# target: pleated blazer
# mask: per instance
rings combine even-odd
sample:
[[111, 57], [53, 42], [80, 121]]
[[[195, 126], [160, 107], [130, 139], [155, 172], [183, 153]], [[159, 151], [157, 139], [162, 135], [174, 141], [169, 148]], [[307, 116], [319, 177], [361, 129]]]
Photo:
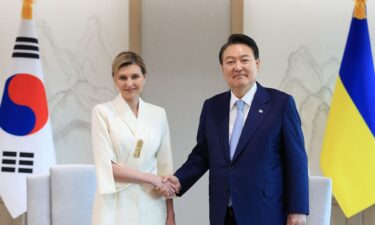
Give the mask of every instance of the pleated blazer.
[[[140, 99], [139, 104], [138, 117], [135, 116], [124, 99], [119, 95], [112, 101], [97, 105], [93, 108], [92, 115], [92, 141], [97, 180], [97, 188], [93, 210], [93, 225], [165, 225], [166, 219], [166, 201], [155, 193], [152, 186], [130, 183], [118, 182], [114, 180], [112, 169], [112, 162], [141, 172], [162, 175], [170, 175], [173, 171], [170, 138], [168, 123], [166, 114], [163, 108], [147, 103]], [[143, 140], [143, 145], [139, 157], [134, 156], [136, 145], [139, 140]]]

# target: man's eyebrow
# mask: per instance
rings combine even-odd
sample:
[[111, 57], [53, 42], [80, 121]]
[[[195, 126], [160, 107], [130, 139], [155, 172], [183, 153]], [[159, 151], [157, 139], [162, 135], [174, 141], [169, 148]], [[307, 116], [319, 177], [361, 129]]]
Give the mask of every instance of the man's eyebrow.
[[[250, 57], [250, 55], [248, 54], [244, 54], [239, 56], [241, 57], [239, 58]], [[227, 56], [223, 59], [234, 58], [235, 58], [235, 56]]]

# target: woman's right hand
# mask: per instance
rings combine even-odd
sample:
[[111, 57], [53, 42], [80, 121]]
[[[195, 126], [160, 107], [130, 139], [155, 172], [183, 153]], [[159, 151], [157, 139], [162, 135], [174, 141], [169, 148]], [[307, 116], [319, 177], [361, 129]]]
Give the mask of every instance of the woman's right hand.
[[168, 199], [172, 198], [175, 194], [175, 191], [173, 187], [170, 182], [163, 182], [163, 177], [158, 176], [156, 175], [152, 175], [152, 180], [151, 182], [155, 189], [157, 193], [167, 199]]

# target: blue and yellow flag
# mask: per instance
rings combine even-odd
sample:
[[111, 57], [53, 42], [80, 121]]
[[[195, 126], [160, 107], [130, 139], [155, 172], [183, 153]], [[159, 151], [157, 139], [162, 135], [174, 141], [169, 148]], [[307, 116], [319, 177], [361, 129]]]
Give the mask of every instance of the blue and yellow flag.
[[375, 203], [375, 77], [366, 14], [366, 9], [365, 0], [356, 0], [355, 7], [347, 42], [331, 104], [321, 156], [321, 167], [324, 175], [333, 179], [333, 193], [335, 197], [346, 217], [350, 217], [359, 212], [371, 206]]

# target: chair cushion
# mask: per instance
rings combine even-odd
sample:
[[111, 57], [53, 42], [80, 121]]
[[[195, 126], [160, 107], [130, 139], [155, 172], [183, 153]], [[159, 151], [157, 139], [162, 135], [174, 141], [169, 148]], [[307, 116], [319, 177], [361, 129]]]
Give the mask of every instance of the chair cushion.
[[92, 209], [96, 187], [95, 169], [93, 165], [60, 165], [51, 167], [50, 173], [51, 179], [51, 208], [53, 225], [70, 225], [74, 224], [85, 225], [91, 225]]
[[325, 177], [311, 176], [309, 178], [309, 192], [310, 210], [310, 214], [307, 218], [307, 225], [329, 225], [330, 223], [331, 210], [332, 188], [332, 184], [331, 179]]
[[50, 210], [50, 195], [49, 184], [50, 182], [49, 175], [33, 175], [27, 177], [27, 224], [30, 225], [51, 225]]

